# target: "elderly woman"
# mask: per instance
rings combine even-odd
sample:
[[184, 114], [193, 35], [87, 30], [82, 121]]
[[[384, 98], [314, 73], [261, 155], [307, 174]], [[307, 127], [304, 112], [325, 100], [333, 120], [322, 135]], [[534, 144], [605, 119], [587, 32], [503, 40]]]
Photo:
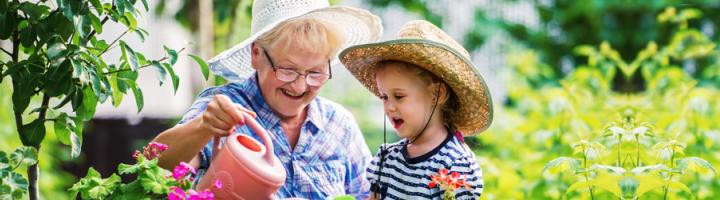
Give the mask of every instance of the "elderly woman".
[[251, 37], [209, 61], [212, 71], [231, 81], [228, 85], [209, 88], [202, 92], [182, 119], [176, 126], [159, 134], [153, 141], [167, 144], [170, 148], [160, 158], [160, 165], [169, 169], [181, 162], [187, 162], [199, 169], [197, 178], [201, 180], [203, 172], [210, 166], [215, 138], [236, 134], [246, 134], [259, 139], [247, 126], [242, 126], [244, 112], [253, 115], [260, 124], [268, 130], [274, 145], [274, 152], [284, 166], [287, 176], [285, 183], [274, 196], [279, 198], [296, 197], [311, 199], [323, 199], [337, 195], [348, 194], [364, 200], [369, 194], [369, 184], [365, 176], [365, 168], [371, 157], [370, 153], [356, 122], [348, 111], [334, 102], [317, 96], [320, 89], [332, 76], [331, 63], [341, 48], [349, 45], [372, 42], [378, 39], [382, 31], [379, 18], [366, 11], [342, 6], [329, 7], [327, 1], [298, 0], [294, 1], [263, 0], [253, 2]]

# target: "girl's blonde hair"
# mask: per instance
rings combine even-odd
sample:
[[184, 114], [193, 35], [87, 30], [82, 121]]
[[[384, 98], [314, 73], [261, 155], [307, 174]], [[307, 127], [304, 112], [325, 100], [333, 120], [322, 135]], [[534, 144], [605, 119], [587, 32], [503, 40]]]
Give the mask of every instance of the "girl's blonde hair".
[[[447, 91], [443, 99], [438, 99], [438, 102], [444, 102], [443, 104], [438, 103], [438, 107], [442, 111], [444, 124], [452, 130], [456, 130], [456, 125], [452, 122], [456, 122], [455, 117], [456, 110], [458, 103], [458, 98], [449, 86], [437, 76], [429, 71], [417, 65], [403, 61], [393, 60], [380, 61], [376, 66], [376, 72], [389, 65], [394, 65], [401, 66], [408, 71], [420, 78], [426, 86], [427, 86], [433, 83], [437, 83]], [[436, 94], [431, 94], [434, 96]]]
[[330, 60], [337, 53], [344, 40], [344, 35], [333, 25], [318, 19], [305, 17], [300, 17], [287, 20], [282, 22], [273, 29], [260, 36], [255, 42], [262, 46], [273, 50], [283, 54], [292, 50], [296, 50], [310, 52], [325, 54]]

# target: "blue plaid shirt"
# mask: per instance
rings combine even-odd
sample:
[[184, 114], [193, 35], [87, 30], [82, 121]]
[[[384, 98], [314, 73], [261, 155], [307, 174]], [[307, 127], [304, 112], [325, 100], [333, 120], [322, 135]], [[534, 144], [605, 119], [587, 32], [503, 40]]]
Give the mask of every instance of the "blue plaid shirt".
[[[277, 198], [299, 197], [309, 199], [324, 199], [338, 195], [348, 194], [358, 199], [368, 198], [370, 185], [366, 177], [366, 168], [372, 157], [356, 122], [349, 111], [337, 104], [321, 97], [317, 97], [308, 105], [307, 116], [302, 126], [299, 139], [294, 149], [292, 149], [280, 125], [280, 120], [272, 111], [265, 101], [258, 87], [256, 74], [247, 80], [222, 86], [209, 88], [202, 92], [179, 123], [181, 124], [201, 115], [214, 95], [219, 94], [227, 95], [232, 101], [256, 112], [258, 116], [258, 122], [269, 131], [274, 145], [274, 152], [284, 166], [287, 176], [284, 184], [276, 194]], [[210, 164], [212, 144], [212, 139], [200, 153], [201, 163], [196, 180], [200, 179]], [[238, 127], [235, 134], [244, 134], [249, 135], [261, 141], [259, 137], [246, 126]]]

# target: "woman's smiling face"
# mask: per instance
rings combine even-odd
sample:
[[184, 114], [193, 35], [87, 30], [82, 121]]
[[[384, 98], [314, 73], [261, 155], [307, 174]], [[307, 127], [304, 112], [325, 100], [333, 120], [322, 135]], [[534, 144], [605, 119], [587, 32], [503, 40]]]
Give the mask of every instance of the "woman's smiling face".
[[401, 63], [394, 62], [381, 65], [376, 72], [376, 82], [380, 96], [383, 102], [385, 113], [391, 121], [401, 138], [413, 138], [422, 130], [430, 116], [433, 103], [433, 88], [429, 81], [424, 79]]
[[[296, 80], [289, 82], [278, 80], [276, 73], [273, 69], [272, 64], [277, 69], [285, 69], [294, 71], [302, 74], [313, 73], [329, 73], [328, 57], [322, 53], [306, 51], [289, 51], [286, 53], [275, 52], [271, 49], [266, 49], [266, 52], [254, 44], [253, 51], [254, 61], [253, 65], [257, 69], [259, 86], [265, 100], [269, 106], [279, 117], [284, 118], [293, 117], [299, 115], [313, 99], [317, 96], [322, 85], [315, 86], [307, 85], [305, 75], [300, 75]], [[267, 53], [268, 56], [262, 55]]]

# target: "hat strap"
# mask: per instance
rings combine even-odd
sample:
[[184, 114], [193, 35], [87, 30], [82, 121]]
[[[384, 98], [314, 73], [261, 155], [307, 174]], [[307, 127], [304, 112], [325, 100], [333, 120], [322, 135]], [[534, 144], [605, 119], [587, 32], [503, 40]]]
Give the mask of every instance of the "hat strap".
[[413, 140], [408, 143], [408, 144], [412, 144], [413, 143], [418, 139], [419, 139], [426, 129], [433, 116], [437, 106], [437, 104], [439, 100], [439, 96], [440, 88], [441, 84], [438, 84], [438, 86], [436, 92], [434, 104], [433, 103], [431, 114], [427, 121], [426, 122], [425, 126], [423, 128]]

